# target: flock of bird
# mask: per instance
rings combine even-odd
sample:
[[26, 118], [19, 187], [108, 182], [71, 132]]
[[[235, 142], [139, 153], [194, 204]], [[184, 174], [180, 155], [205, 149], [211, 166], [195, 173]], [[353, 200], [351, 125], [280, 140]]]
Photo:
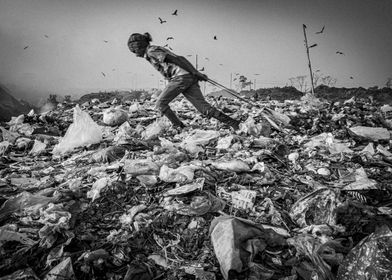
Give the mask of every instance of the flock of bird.
[[[322, 34], [324, 32], [325, 26], [323, 26], [321, 30], [314, 33], [317, 34]], [[344, 53], [340, 51], [336, 51], [336, 54], [343, 55], [344, 55]], [[314, 44], [310, 46], [307, 48], [311, 48], [317, 46], [317, 44]], [[305, 27], [306, 29], [306, 25], [304, 25]]]
[[[160, 25], [161, 24], [167, 23], [167, 20], [165, 20], [160, 17], [158, 17]], [[325, 27], [324, 25], [321, 30], [314, 33], [318, 35], [324, 33]], [[178, 10], [176, 9], [170, 14], [173, 16], [178, 16]], [[174, 40], [174, 37], [170, 36], [166, 38], [166, 41]], [[345, 55], [344, 53], [338, 50], [337, 49], [336, 54], [341, 55]], [[168, 45], [170, 44], [166, 44], [162, 47], [165, 47], [171, 50], [173, 49]], [[312, 48], [317, 46], [317, 44], [313, 44], [310, 46], [308, 46], [308, 49]], [[102, 76], [106, 78], [106, 74], [103, 72], [101, 72]], [[214, 40], [218, 40], [216, 35], [214, 35], [213, 38]], [[25, 50], [31, 46], [28, 45], [23, 48]], [[45, 39], [50, 37], [46, 34], [44, 34]], [[103, 40], [104, 43], [108, 43], [110, 41], [106, 40]], [[204, 67], [198, 70], [200, 71], [204, 71]], [[205, 57], [205, 60], [209, 61], [209, 58]], [[191, 57], [193, 55], [186, 55], [187, 57]], [[308, 27], [304, 24], [303, 26], [306, 28]], [[350, 79], [353, 79], [352, 75], [351, 77], [350, 75]], [[223, 66], [223, 64], [218, 64], [221, 66]], [[112, 69], [112, 71], [115, 71], [115, 69]], [[256, 75], [261, 75], [259, 74], [253, 74]]]

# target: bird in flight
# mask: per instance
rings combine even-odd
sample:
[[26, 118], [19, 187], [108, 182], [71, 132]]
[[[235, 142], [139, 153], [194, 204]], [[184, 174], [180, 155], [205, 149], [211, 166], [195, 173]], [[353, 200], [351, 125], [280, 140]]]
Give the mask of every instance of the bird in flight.
[[162, 20], [162, 18], [158, 17], [160, 18], [158, 18], [161, 24], [168, 22], [166, 20]]
[[106, 40], [102, 40], [106, 43], [108, 43], [108, 41]]
[[351, 77], [350, 75], [350, 79], [353, 79], [352, 75]]
[[310, 46], [307, 48], [309, 49], [317, 46], [317, 44], [314, 44]]
[[321, 30], [315, 33], [315, 34], [319, 34], [323, 33], [323, 32], [325, 28], [325, 26], [323, 26]]
[[257, 76], [261, 74], [257, 73], [255, 74], [253, 74]]
[[217, 36], [216, 35], [212, 38], [215, 40], [217, 40]]
[[167, 40], [173, 40], [175, 38], [171, 37], [167, 37], [166, 41]]
[[105, 73], [103, 72], [100, 73], [105, 77], [106, 77]]
[[26, 46], [25, 45], [24, 50], [28, 48], [30, 46]]
[[223, 66], [223, 64], [218, 64], [221, 66]]
[[209, 61], [209, 58], [205, 57], [205, 60]]
[[45, 34], [44, 36], [45, 38], [49, 38], [49, 36]]
[[186, 55], [187, 57], [191, 57], [193, 55], [189, 54], [191, 55]]
[[177, 16], [178, 15], [177, 12], [177, 8], [172, 14], [172, 15]]
[[203, 66], [199, 71], [204, 71], [205, 70]]
[[340, 51], [336, 51], [336, 54], [339, 54], [344, 55], [344, 53]]

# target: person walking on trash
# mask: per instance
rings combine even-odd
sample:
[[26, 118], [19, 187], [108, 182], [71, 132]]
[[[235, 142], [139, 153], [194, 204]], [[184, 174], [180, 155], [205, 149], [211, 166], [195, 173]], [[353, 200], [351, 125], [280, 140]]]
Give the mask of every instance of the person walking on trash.
[[228, 125], [238, 131], [240, 122], [228, 116], [214, 107], [206, 101], [200, 89], [198, 81], [207, 81], [208, 77], [196, 70], [190, 62], [182, 56], [179, 56], [162, 47], [158, 46], [150, 45], [152, 38], [149, 33], [139, 34], [141, 33], [134, 33], [129, 37], [128, 44], [129, 50], [138, 57], [143, 57], [168, 80], [168, 84], [163, 90], [156, 102], [156, 107], [160, 112], [168, 118], [175, 128], [182, 128], [186, 127], [183, 123], [171, 109], [169, 103], [181, 93], [189, 100], [198, 111], [208, 118], [212, 117]]

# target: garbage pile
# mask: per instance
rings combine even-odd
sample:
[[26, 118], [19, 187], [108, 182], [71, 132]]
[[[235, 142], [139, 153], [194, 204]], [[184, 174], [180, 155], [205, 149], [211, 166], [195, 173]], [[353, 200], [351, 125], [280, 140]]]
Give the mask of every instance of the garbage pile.
[[239, 131], [233, 131], [215, 120], [203, 118], [184, 100], [175, 100], [171, 105], [188, 127], [180, 131], [172, 128], [166, 119], [157, 115], [152, 101], [123, 103], [116, 100], [103, 102], [97, 99], [79, 105], [59, 104], [55, 110], [42, 114], [31, 113], [15, 117], [1, 127], [0, 162], [0, 279], [229, 279], [332, 280], [392, 279], [392, 140], [392, 106], [352, 99], [340, 102], [277, 101], [259, 102], [254, 106], [236, 101], [223, 99], [209, 101], [225, 112], [242, 121]]

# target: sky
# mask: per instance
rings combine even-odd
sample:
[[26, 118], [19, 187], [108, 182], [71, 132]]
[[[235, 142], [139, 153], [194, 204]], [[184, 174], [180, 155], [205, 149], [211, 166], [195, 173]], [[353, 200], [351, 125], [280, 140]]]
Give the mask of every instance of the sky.
[[[147, 61], [129, 52], [127, 42], [130, 34], [149, 32], [153, 38], [152, 44], [163, 46], [168, 43], [174, 53], [184, 56], [195, 65], [197, 54], [199, 68], [204, 68], [208, 77], [228, 87], [236, 72], [246, 76], [258, 88], [290, 85], [289, 78], [309, 74], [302, 24], [306, 24], [308, 45], [318, 44], [309, 50], [313, 71], [336, 78], [336, 87], [357, 87], [384, 86], [387, 78], [392, 76], [392, 0], [160, 0], [0, 0], [0, 83], [7, 86], [15, 96], [33, 102], [50, 93], [75, 96], [92, 91], [106, 90], [163, 87], [162, 77]], [[158, 16], [167, 21], [161, 25]], [[214, 90], [209, 84], [205, 90]], [[171, 14], [177, 9], [177, 17]], [[316, 34], [324, 26], [323, 33]], [[167, 36], [175, 39], [167, 41]], [[336, 54], [337, 50], [345, 54]]]

